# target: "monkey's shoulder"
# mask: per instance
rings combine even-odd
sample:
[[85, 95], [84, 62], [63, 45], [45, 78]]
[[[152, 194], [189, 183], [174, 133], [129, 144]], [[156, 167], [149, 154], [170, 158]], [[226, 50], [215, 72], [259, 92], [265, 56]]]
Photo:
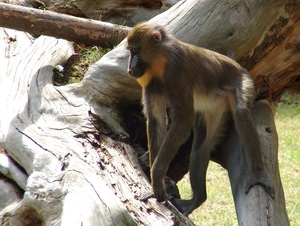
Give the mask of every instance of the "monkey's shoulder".
[[208, 63], [214, 66], [215, 67], [226, 65], [232, 66], [238, 69], [242, 68], [236, 61], [229, 57], [223, 54], [219, 53], [215, 51], [191, 44], [180, 41], [178, 41], [178, 43], [181, 47], [182, 56], [183, 60], [184, 58], [188, 60], [190, 62], [195, 62], [195, 63], [199, 62], [205, 64], [209, 64]]

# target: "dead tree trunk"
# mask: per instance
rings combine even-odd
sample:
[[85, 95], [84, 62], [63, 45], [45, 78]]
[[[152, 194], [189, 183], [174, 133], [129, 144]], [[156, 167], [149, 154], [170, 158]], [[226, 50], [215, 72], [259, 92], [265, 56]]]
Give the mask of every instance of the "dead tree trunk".
[[[71, 15], [79, 17], [86, 18], [94, 19], [127, 26], [132, 26], [139, 21], [147, 20], [166, 10], [180, 0], [151, 0], [153, 1], [145, 0], [109, 0], [111, 1], [103, 0], [87, 0], [83, 1], [61, 0], [11, 0], [10, 3], [13, 4], [36, 8], [38, 9], [45, 10]], [[6, 1], [0, 0], [1, 2], [8, 2]]]
[[278, 163], [278, 138], [274, 120], [274, 116], [271, 107], [267, 101], [260, 101], [256, 103], [252, 112], [252, 116], [260, 136], [261, 142], [261, 146], [263, 150], [263, 160], [266, 167], [271, 174], [272, 174], [273, 182], [276, 188], [275, 195], [277, 199], [274, 200], [267, 196], [265, 192], [261, 186], [257, 186], [251, 189], [247, 196], [241, 188], [245, 186], [247, 182], [247, 175], [250, 175], [251, 171], [251, 167], [249, 163], [248, 157], [243, 149], [242, 145], [237, 133], [233, 131], [230, 136], [225, 145], [224, 150], [227, 153], [225, 159], [224, 157], [226, 167], [228, 171], [238, 219], [240, 225], [289, 225], [288, 215], [287, 217], [283, 190], [280, 177]]
[[78, 42], [90, 45], [94, 45], [101, 46], [106, 48], [110, 47], [111, 48], [118, 44], [122, 40], [126, 37], [129, 29], [130, 28], [118, 25], [113, 25], [109, 23], [75, 17], [57, 13], [29, 8], [2, 3], [0, 3], [0, 11], [2, 12], [0, 15], [0, 26], [3, 27], [24, 31], [37, 35], [46, 35], [65, 39], [71, 41]]
[[[5, 40], [5, 45], [0, 45], [1, 59], [0, 94], [2, 109], [0, 117], [0, 145], [26, 172], [2, 164], [5, 170], [15, 171], [12, 178], [18, 185], [6, 180], [7, 188], [12, 185], [18, 193], [22, 187], [24, 195], [14, 195], [15, 204], [10, 200], [6, 200], [7, 205], [0, 213], [1, 221], [11, 225], [184, 225], [193, 224], [179, 215], [175, 216], [168, 208], [152, 199], [145, 203], [138, 200], [140, 194], [151, 189], [149, 184], [138, 164], [131, 146], [125, 142], [128, 138], [128, 134], [121, 125], [122, 121], [119, 110], [121, 105], [134, 103], [140, 99], [141, 91], [137, 83], [126, 75], [128, 54], [123, 43], [107, 54], [103, 58], [90, 68], [82, 82], [62, 87], [54, 87], [52, 83], [52, 72], [55, 65], [63, 63], [72, 53], [72, 46], [68, 42], [42, 36], [35, 40], [25, 34], [1, 28], [1, 40]], [[297, 46], [295, 37], [299, 37], [299, 7], [295, 2], [278, 1], [270, 3], [265, 1], [249, 1], [229, 4], [221, 1], [201, 1], [192, 0], [180, 2], [169, 10], [153, 19], [166, 26], [169, 31], [182, 40], [223, 53], [234, 51], [237, 60], [249, 69], [255, 79], [258, 91], [258, 97], [267, 99], [274, 106], [282, 92], [299, 79], [297, 71], [300, 59], [293, 47]], [[276, 184], [276, 199], [271, 201], [259, 186], [254, 187], [249, 196], [239, 193], [244, 190], [243, 183], [239, 184], [233, 170], [232, 152], [224, 153], [217, 160], [227, 166], [230, 176], [240, 224], [252, 226], [252, 218], [244, 216], [262, 217], [261, 225], [288, 225], [281, 184], [277, 177], [277, 154], [267, 155], [269, 149], [263, 144], [264, 155], [273, 163], [269, 170], [276, 169], [271, 174]], [[266, 71], [260, 66], [265, 59], [276, 58], [279, 51], [284, 63], [279, 66], [267, 61], [272, 70]], [[266, 112], [268, 125], [273, 125], [273, 117]], [[237, 140], [230, 144], [230, 148], [239, 144]], [[267, 211], [261, 209], [257, 210], [257, 206], [266, 206]], [[255, 197], [258, 202], [252, 202], [248, 197]], [[264, 105], [257, 109], [266, 109]], [[108, 128], [112, 129], [114, 137]], [[260, 132], [263, 138], [265, 132]]]

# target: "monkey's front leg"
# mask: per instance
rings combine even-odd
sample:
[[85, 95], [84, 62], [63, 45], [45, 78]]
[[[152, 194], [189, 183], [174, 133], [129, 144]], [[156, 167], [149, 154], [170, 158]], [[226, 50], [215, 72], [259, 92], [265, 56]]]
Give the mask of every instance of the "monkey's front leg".
[[[157, 156], [167, 133], [167, 122], [166, 107], [164, 98], [160, 92], [156, 90], [157, 86], [153, 86], [149, 85], [144, 91], [143, 95], [144, 109], [147, 119], [147, 131], [148, 145], [150, 165], [150, 174], [152, 186], [153, 189], [153, 183], [156, 187], [160, 186], [164, 191], [164, 184], [162, 180], [164, 179], [165, 171], [164, 167], [160, 167], [160, 165], [156, 163]], [[141, 200], [146, 200], [154, 195], [147, 193], [142, 195]], [[159, 196], [162, 201], [164, 200], [165, 194]], [[155, 195], [159, 191], [154, 192]]]
[[164, 182], [164, 179], [170, 163], [179, 148], [187, 139], [190, 134], [191, 129], [194, 121], [194, 111], [192, 103], [191, 106], [185, 106], [184, 110], [176, 108], [170, 110], [175, 111], [170, 114], [172, 115], [170, 127], [162, 144], [154, 162], [151, 168], [151, 174], [152, 186], [154, 195], [160, 203], [161, 202], [167, 200], [167, 195]]
[[[151, 183], [155, 198], [160, 202], [167, 200], [167, 195], [164, 181], [168, 167], [176, 152], [176, 149], [173, 149], [170, 145], [171, 140], [169, 136], [170, 130], [163, 141], [161, 147], [156, 156], [150, 170], [151, 182]], [[151, 154], [151, 149], [150, 152]], [[175, 150], [173, 151], [170, 150]]]
[[165, 164], [161, 164], [156, 161], [155, 161], [152, 168], [151, 169], [151, 183], [155, 198], [156, 198], [158, 202], [162, 202], [166, 200], [167, 200], [167, 195], [164, 180], [166, 174], [167, 168], [163, 165]]

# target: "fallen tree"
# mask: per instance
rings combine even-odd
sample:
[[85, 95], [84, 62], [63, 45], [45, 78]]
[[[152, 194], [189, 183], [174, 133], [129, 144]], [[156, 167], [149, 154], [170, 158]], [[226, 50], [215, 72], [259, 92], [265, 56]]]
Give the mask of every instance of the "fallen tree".
[[166, 10], [180, 0], [155, 0], [151, 1], [145, 0], [95, 0], [78, 1], [62, 0], [11, 0], [10, 3], [12, 4], [21, 5], [38, 9], [51, 11], [84, 18], [88, 18], [96, 20], [106, 21], [111, 23], [124, 25], [127, 26], [132, 26], [139, 21], [147, 20]]
[[[0, 46], [2, 71], [0, 78], [0, 86], [2, 108], [0, 126], [1, 148], [6, 149], [3, 158], [7, 157], [10, 165], [2, 164], [3, 169], [13, 171], [12, 181], [5, 180], [3, 187], [17, 191], [11, 200], [7, 199], [6, 189], [1, 190], [5, 206], [0, 213], [1, 220], [9, 225], [149, 225], [193, 225], [190, 221], [179, 214], [168, 205], [164, 206], [152, 199], [145, 203], [139, 200], [140, 195], [151, 190], [148, 180], [138, 164], [130, 137], [124, 125], [121, 109], [124, 105], [129, 106], [137, 103], [141, 95], [140, 87], [126, 73], [128, 53], [123, 42], [91, 67], [81, 83], [58, 87], [53, 86], [52, 78], [54, 65], [62, 64], [73, 52], [72, 45], [66, 41], [42, 36], [34, 40], [26, 34], [1, 28], [1, 38], [5, 41], [5, 45]], [[169, 31], [182, 40], [223, 53], [234, 50], [236, 59], [249, 70], [256, 83], [258, 99], [266, 99], [258, 103], [253, 111], [253, 116], [262, 139], [264, 161], [275, 183], [276, 197], [273, 201], [260, 186], [255, 186], [247, 196], [242, 192], [249, 169], [249, 160], [244, 154], [234, 130], [220, 151], [214, 153], [212, 158], [224, 166], [228, 170], [240, 225], [288, 225], [283, 192], [279, 174], [276, 143], [277, 137], [272, 113], [282, 93], [299, 82], [298, 70], [299, 60], [296, 49], [300, 30], [298, 23], [299, 6], [294, 2], [277, 1], [273, 3], [266, 3], [262, 1], [249, 1], [245, 4], [229, 4], [218, 1], [181, 1], [169, 10], [153, 19], [166, 26]], [[176, 158], [170, 167], [168, 176], [176, 182], [186, 173], [188, 150], [181, 156]], [[23, 168], [14, 167], [15, 163]], [[269, 15], [263, 13], [268, 9]]]
[[27, 32], [37, 35], [44, 35], [53, 36], [57, 38], [62, 38], [67, 40], [86, 44], [112, 48], [125, 38], [128, 32], [129, 28], [121, 25], [113, 25], [109, 23], [94, 20], [90, 20], [67, 15], [57, 13], [19, 6], [9, 5], [11, 4], [0, 3], [0, 11], [2, 12], [0, 16], [0, 27], [4, 27]]

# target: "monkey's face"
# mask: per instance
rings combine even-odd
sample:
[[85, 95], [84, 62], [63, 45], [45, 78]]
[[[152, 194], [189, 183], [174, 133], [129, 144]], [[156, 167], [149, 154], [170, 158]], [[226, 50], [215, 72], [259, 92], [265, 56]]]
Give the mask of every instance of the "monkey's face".
[[144, 75], [147, 70], [152, 66], [153, 61], [157, 56], [159, 52], [159, 44], [162, 40], [162, 28], [158, 25], [154, 23], [147, 22], [145, 23], [141, 23], [135, 26], [129, 33], [127, 37], [127, 48], [130, 52], [130, 55], [128, 65], [128, 69], [127, 71], [129, 75], [135, 78], [139, 78]]
[[140, 56], [139, 58], [139, 50], [134, 48], [133, 49], [129, 49], [130, 51], [130, 55], [128, 63], [128, 67], [127, 71], [129, 75], [135, 78], [137, 78], [141, 77], [145, 73], [147, 68], [145, 63], [142, 60]]

